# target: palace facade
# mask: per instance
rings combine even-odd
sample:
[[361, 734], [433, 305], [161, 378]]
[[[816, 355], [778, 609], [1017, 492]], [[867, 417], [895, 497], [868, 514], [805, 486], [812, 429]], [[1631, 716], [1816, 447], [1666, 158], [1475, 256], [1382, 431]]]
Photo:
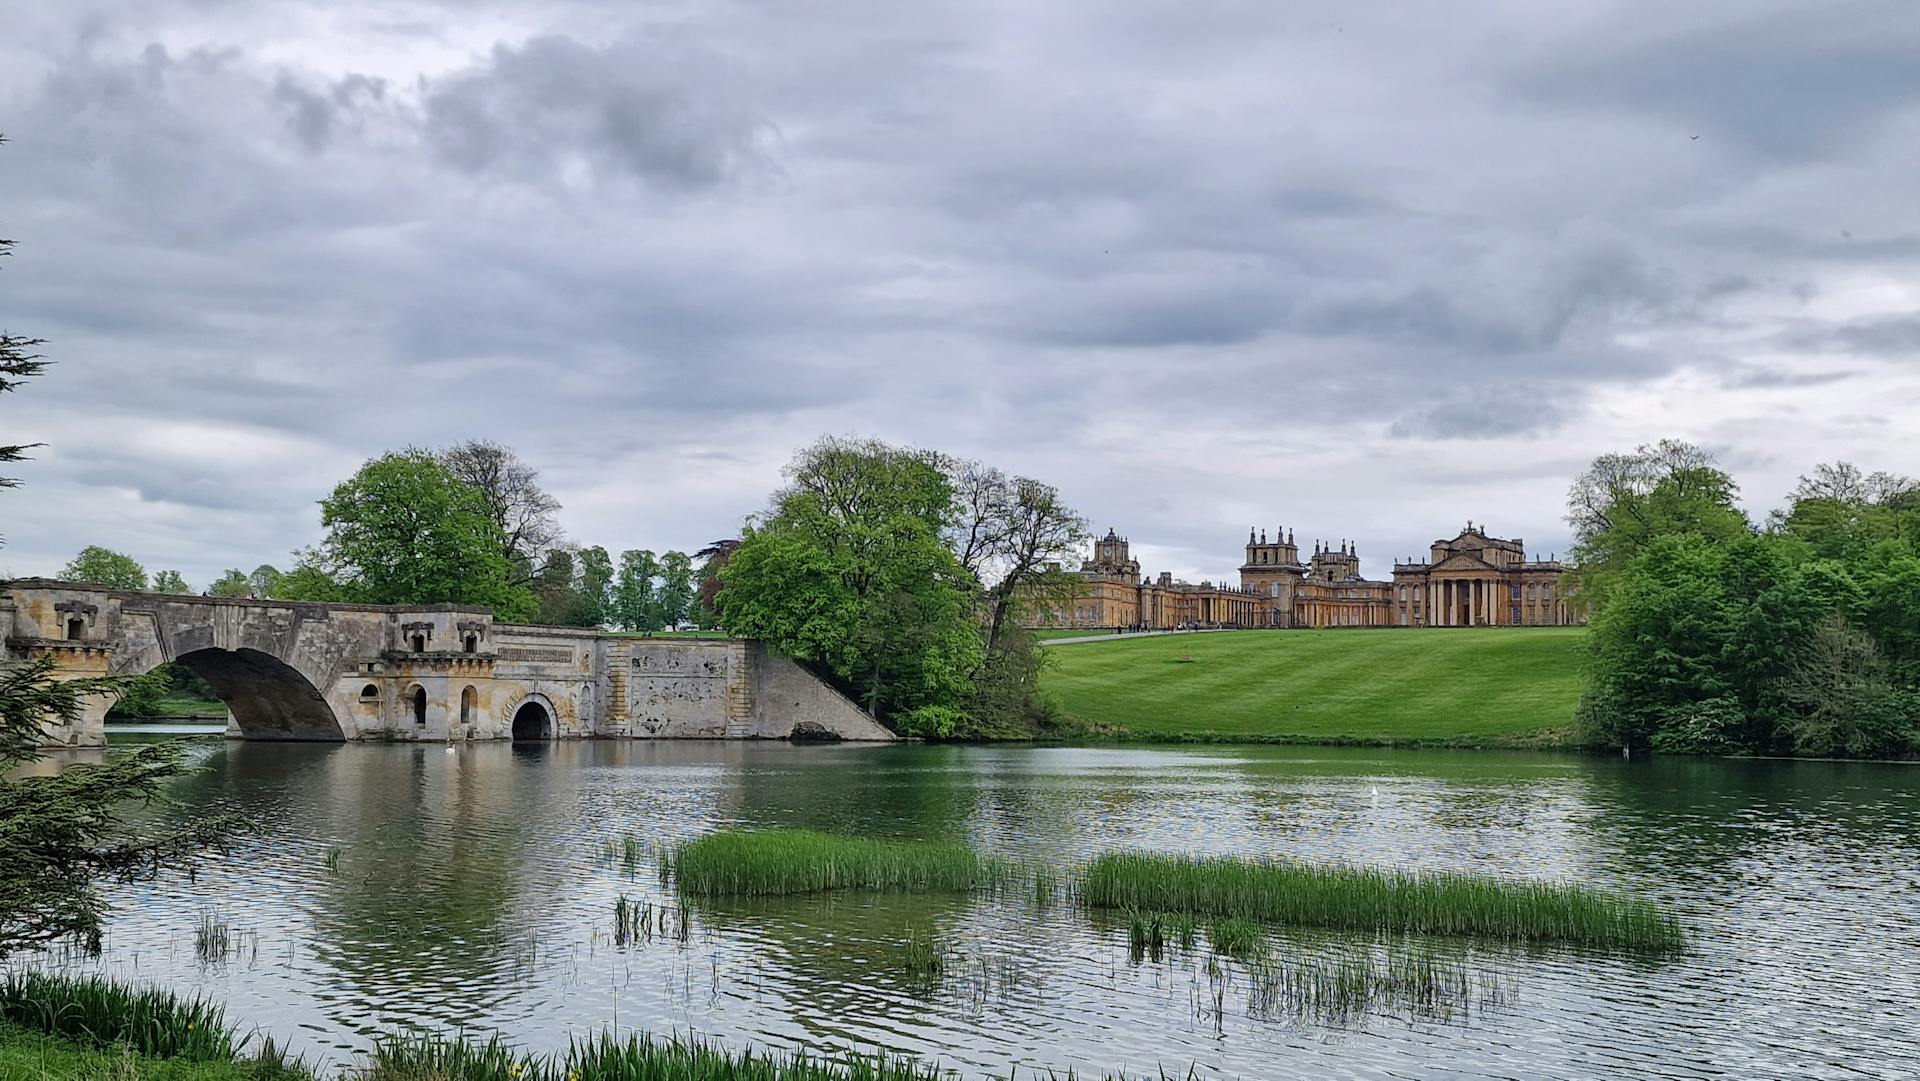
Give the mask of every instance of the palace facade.
[[1250, 530], [1238, 584], [1176, 581], [1165, 571], [1156, 579], [1143, 578], [1126, 539], [1112, 530], [1093, 542], [1091, 557], [1076, 573], [1081, 584], [1071, 601], [1031, 614], [1030, 627], [1174, 629], [1188, 627], [1328, 628], [1332, 627], [1568, 625], [1579, 621], [1566, 602], [1560, 582], [1566, 567], [1558, 560], [1527, 560], [1523, 540], [1494, 538], [1470, 521], [1455, 538], [1434, 541], [1425, 560], [1395, 561], [1391, 582], [1362, 577], [1356, 544], [1315, 542], [1309, 559], [1303, 562], [1291, 531], [1279, 528], [1271, 540], [1264, 531]]

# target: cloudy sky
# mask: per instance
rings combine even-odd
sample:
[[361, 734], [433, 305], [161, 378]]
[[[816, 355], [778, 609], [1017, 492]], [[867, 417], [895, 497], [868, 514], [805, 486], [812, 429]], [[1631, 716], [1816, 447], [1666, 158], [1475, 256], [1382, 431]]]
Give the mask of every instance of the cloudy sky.
[[823, 433], [866, 434], [979, 458], [1056, 483], [1096, 526], [1130, 533], [1146, 567], [1198, 578], [1231, 572], [1249, 524], [1357, 542], [1371, 574], [1472, 518], [1543, 551], [1566, 549], [1566, 482], [1595, 454], [1671, 435], [1712, 446], [1762, 513], [1823, 459], [1920, 474], [1920, 17], [1910, 1], [1542, 4], [832, 2], [0, 0], [0, 233], [20, 242], [0, 274], [0, 327], [47, 338], [53, 373], [0, 403], [0, 435], [49, 443], [0, 501], [0, 572], [52, 573], [84, 543], [107, 544], [203, 585], [223, 568], [278, 562], [319, 535], [315, 501], [372, 454], [481, 436], [508, 443], [544, 472], [571, 536], [610, 547], [697, 548], [761, 506], [793, 448]]

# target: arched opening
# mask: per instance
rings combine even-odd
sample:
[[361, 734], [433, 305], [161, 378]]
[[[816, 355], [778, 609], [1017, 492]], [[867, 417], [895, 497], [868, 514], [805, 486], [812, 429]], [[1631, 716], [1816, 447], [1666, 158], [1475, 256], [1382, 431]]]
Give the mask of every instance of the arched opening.
[[83, 638], [85, 633], [85, 621], [81, 618], [72, 618], [67, 621], [66, 639], [71, 640], [79, 640]]
[[511, 738], [515, 741], [541, 741], [551, 739], [553, 735], [551, 719], [546, 709], [539, 702], [529, 701], [519, 707], [513, 718], [511, 728]]
[[243, 737], [250, 739], [339, 741], [345, 734], [323, 695], [304, 674], [273, 655], [250, 649], [205, 648], [181, 654], [176, 660], [209, 684], [230, 712]]
[[473, 653], [477, 652], [478, 642], [478, 634], [467, 634], [464, 640], [464, 651], [468, 653]]
[[463, 728], [472, 725], [477, 709], [477, 691], [473, 686], [468, 686], [462, 691], [461, 698], [459, 722]]
[[412, 707], [415, 726], [424, 726], [426, 722], [427, 704], [427, 693], [424, 687], [416, 685], [412, 691]]
[[376, 684], [369, 683], [363, 686], [359, 696], [362, 702], [373, 702], [378, 700], [379, 696], [379, 690]]

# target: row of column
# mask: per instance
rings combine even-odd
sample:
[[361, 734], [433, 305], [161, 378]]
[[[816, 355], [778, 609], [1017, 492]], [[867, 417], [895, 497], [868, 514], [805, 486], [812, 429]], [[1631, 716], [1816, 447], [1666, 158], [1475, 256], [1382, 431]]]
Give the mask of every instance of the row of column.
[[1497, 594], [1501, 584], [1495, 580], [1477, 579], [1429, 581], [1426, 596], [1426, 625], [1431, 626], [1474, 626], [1499, 622], [1495, 617], [1500, 601]]

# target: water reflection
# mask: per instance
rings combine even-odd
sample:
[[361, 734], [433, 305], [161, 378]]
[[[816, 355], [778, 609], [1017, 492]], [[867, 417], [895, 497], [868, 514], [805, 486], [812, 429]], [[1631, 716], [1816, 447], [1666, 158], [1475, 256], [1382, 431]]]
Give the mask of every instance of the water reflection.
[[[874, 748], [593, 742], [521, 746], [206, 745], [207, 771], [180, 783], [171, 816], [242, 810], [264, 828], [197, 878], [118, 889], [101, 968], [186, 985], [227, 999], [236, 1014], [302, 1046], [346, 1057], [373, 1031], [402, 1024], [462, 1025], [546, 1048], [610, 1024], [767, 1043], [889, 1048], [932, 1056], [967, 1073], [1004, 1075], [1008, 1065], [1183, 1072], [1194, 1061], [1228, 1076], [1765, 1076], [1828, 1073], [1848, 1062], [1867, 1076], [1920, 1072], [1909, 1020], [1919, 1002], [1920, 773], [1892, 766], [1289, 749]], [[902, 837], [961, 838], [1001, 854], [1059, 866], [1114, 847], [1253, 854], [1555, 877], [1657, 892], [1697, 930], [1691, 952], [1660, 960], [1546, 949], [1507, 952], [1455, 942], [1470, 1001], [1447, 997], [1444, 1009], [1385, 996], [1352, 1013], [1275, 1008], [1293, 1000], [1246, 963], [1215, 963], [1204, 947], [1134, 964], [1124, 927], [1065, 902], [1043, 907], [1027, 891], [995, 896], [833, 896], [689, 905], [689, 934], [615, 941], [614, 904], [679, 905], [656, 871], [651, 846], [733, 824], [794, 826]], [[1387, 947], [1330, 936], [1273, 934], [1271, 957], [1312, 969]], [[214, 964], [195, 957], [193, 929], [210, 912], [256, 945]], [[937, 938], [949, 962], [937, 980], [906, 970], [901, 950], [909, 934]], [[634, 862], [604, 856], [607, 839], [639, 838]]]

